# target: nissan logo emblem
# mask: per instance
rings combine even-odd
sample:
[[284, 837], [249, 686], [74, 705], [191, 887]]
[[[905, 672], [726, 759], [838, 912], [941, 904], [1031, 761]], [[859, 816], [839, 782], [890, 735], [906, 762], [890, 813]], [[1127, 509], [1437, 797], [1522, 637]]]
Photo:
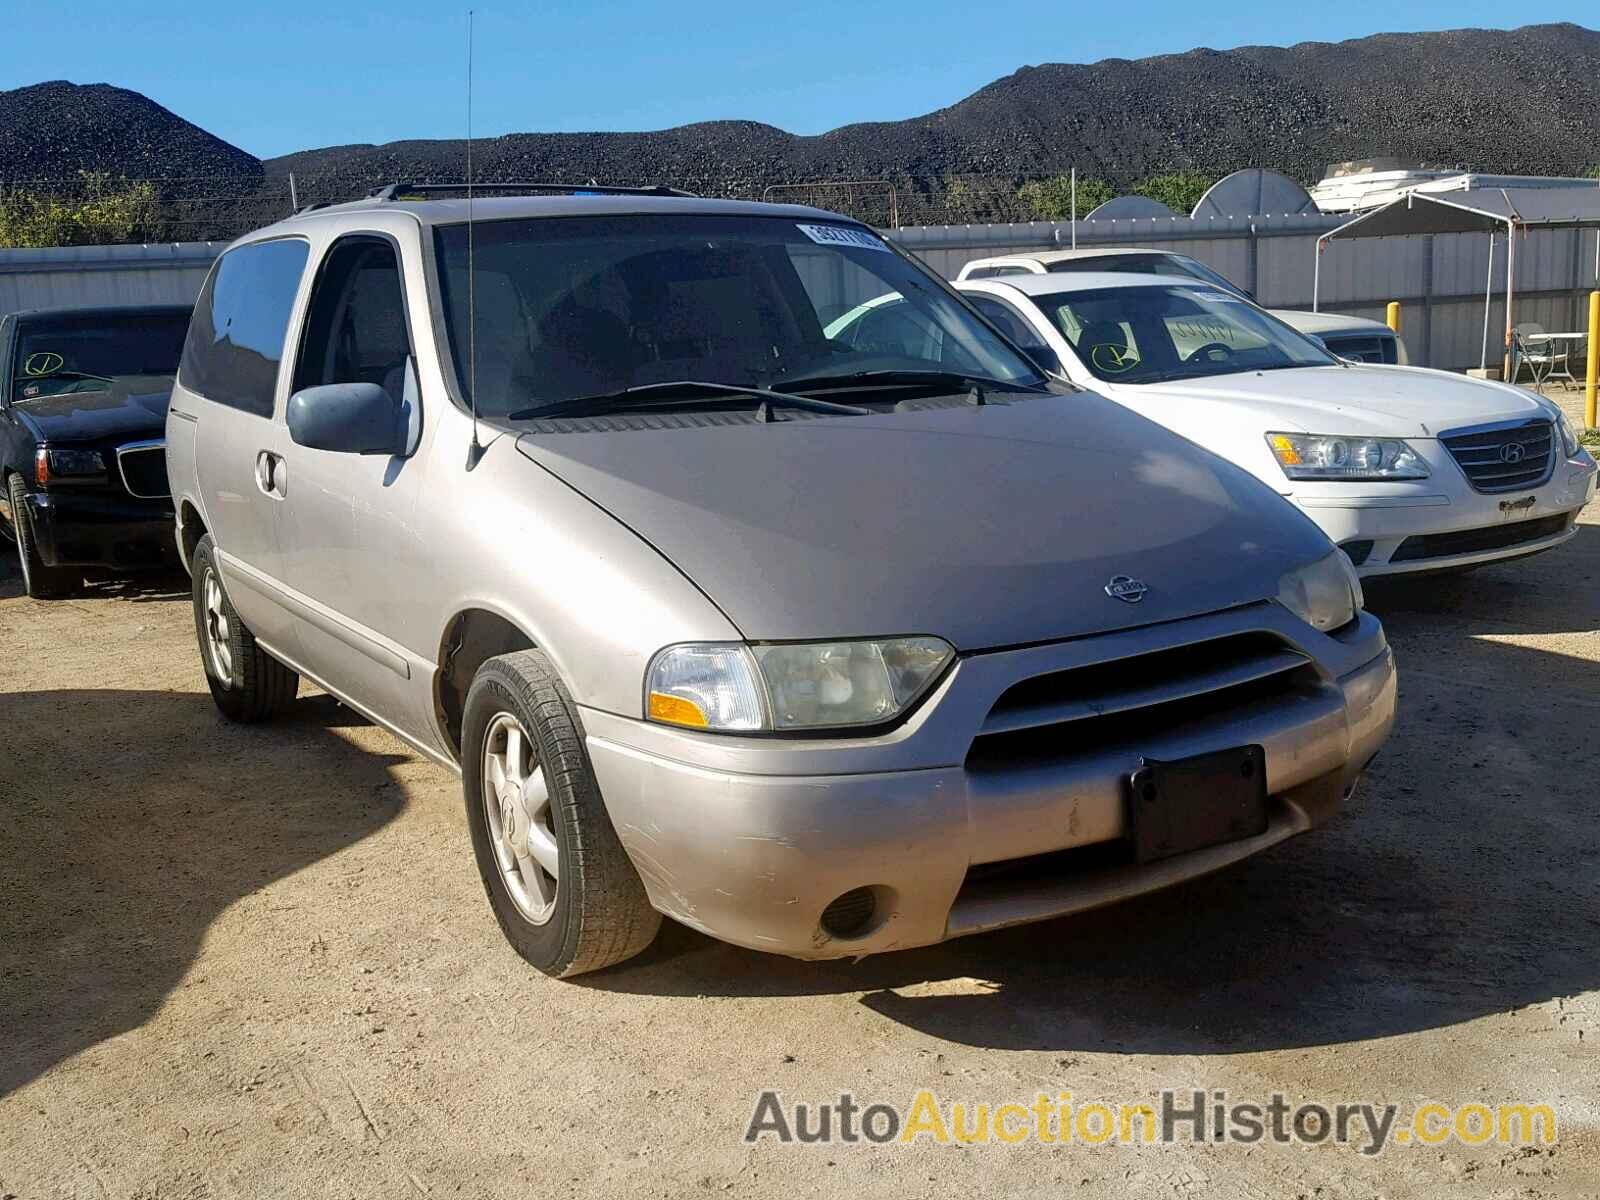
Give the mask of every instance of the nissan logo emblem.
[[1109, 596], [1131, 604], [1140, 602], [1149, 590], [1143, 582], [1131, 576], [1119, 574], [1111, 578], [1104, 588], [1105, 593]]

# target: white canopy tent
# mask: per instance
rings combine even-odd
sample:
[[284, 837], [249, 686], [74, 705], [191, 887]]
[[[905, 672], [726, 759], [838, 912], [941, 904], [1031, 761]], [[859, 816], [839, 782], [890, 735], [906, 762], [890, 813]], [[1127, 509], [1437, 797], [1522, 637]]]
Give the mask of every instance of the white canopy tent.
[[[1443, 194], [1411, 193], [1355, 218], [1318, 238], [1314, 274], [1313, 311], [1320, 309], [1321, 259], [1331, 239], [1343, 237], [1385, 237], [1476, 232], [1488, 232], [1491, 236], [1485, 313], [1484, 360], [1487, 356], [1487, 331], [1493, 288], [1493, 237], [1503, 229], [1507, 237], [1504, 369], [1509, 379], [1513, 341], [1516, 234], [1536, 229], [1600, 228], [1600, 183], [1592, 187], [1536, 188], [1496, 188]], [[1600, 244], [1597, 244], [1596, 285], [1600, 287]]]

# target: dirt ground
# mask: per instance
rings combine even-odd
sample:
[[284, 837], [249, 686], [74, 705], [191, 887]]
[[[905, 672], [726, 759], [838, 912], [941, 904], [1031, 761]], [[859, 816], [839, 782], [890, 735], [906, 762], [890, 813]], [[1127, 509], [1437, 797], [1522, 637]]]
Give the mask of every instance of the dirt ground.
[[[571, 984], [529, 970], [503, 942], [479, 889], [456, 778], [324, 698], [303, 696], [293, 719], [253, 730], [223, 724], [204, 691], [184, 581], [102, 589], [48, 605], [21, 599], [14, 571], [0, 585], [0, 1197], [131, 1198], [421, 1196], [1021, 1196], [1281, 1198], [1595, 1196], [1600, 1184], [1600, 505], [1559, 552], [1460, 578], [1371, 591], [1402, 665], [1400, 725], [1355, 806], [1331, 826], [1214, 878], [1100, 913], [855, 963], [805, 964], [727, 947], [671, 924], [642, 960]], [[1343, 1146], [748, 1146], [740, 1139], [763, 1087], [795, 1100], [905, 1103], [923, 1086], [948, 1099], [999, 1102], [1067, 1089], [1082, 1099], [1149, 1100], [1164, 1086], [1327, 1100], [1549, 1102], [1562, 1120], [1558, 1144], [1547, 1148], [1397, 1147], [1371, 1158]]]

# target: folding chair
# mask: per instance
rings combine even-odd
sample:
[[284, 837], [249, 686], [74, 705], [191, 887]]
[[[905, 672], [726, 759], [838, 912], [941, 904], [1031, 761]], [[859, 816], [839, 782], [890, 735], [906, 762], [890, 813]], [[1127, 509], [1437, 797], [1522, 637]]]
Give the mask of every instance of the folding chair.
[[[1514, 359], [1511, 382], [1516, 383], [1520, 377], [1523, 366], [1527, 367], [1538, 392], [1542, 393], [1542, 387], [1554, 371], [1557, 355], [1552, 349], [1553, 343], [1541, 338], [1535, 340], [1529, 335], [1541, 335], [1546, 332], [1540, 323], [1522, 323], [1514, 326], [1512, 331]], [[1564, 363], [1566, 353], [1563, 349], [1561, 356]]]

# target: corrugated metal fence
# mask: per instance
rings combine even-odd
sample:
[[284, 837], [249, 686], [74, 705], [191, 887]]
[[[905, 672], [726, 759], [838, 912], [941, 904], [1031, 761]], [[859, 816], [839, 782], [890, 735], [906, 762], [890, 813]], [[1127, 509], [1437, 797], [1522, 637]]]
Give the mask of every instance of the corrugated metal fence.
[[124, 245], [0, 250], [0, 313], [37, 308], [154, 303], [191, 303], [196, 297], [211, 264], [225, 244], [216, 242], [186, 242], [148, 245]]
[[[1321, 285], [1322, 309], [1382, 319], [1388, 301], [1402, 303], [1402, 329], [1415, 362], [1454, 370], [1478, 365], [1482, 345], [1489, 236], [1482, 233], [1410, 238], [1333, 240], [1324, 254]], [[1316, 239], [1346, 218], [1314, 215], [1264, 215], [1218, 219], [1169, 218], [1078, 222], [1079, 246], [1134, 245], [1176, 250], [1208, 263], [1270, 307], [1310, 309]], [[0, 313], [28, 308], [94, 304], [193, 301], [221, 243], [192, 242], [175, 244], [0, 250]], [[1584, 327], [1587, 290], [1596, 286], [1596, 232], [1559, 229], [1519, 235], [1516, 289], [1518, 322], [1536, 322], [1551, 330], [1576, 330]], [[1070, 222], [905, 227], [888, 235], [947, 278], [973, 258], [1020, 251], [1063, 248], [1073, 244]], [[1504, 234], [1495, 237], [1494, 298], [1489, 316], [1489, 362], [1497, 362], [1502, 335], [1506, 248]]]

